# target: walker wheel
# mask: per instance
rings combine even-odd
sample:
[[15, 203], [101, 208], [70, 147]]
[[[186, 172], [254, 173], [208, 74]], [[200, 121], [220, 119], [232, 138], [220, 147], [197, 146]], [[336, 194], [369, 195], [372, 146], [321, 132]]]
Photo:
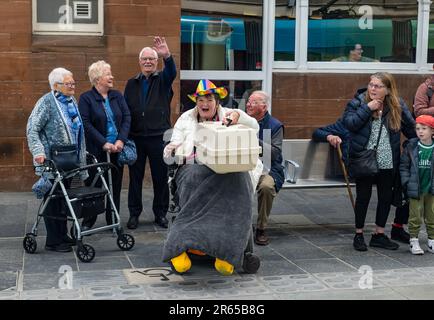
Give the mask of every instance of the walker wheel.
[[82, 244], [84, 245], [78, 245], [77, 254], [78, 257], [80, 261], [85, 262], [90, 262], [94, 259], [95, 255], [95, 251], [93, 247], [87, 244]]
[[251, 253], [245, 253], [242, 267], [245, 272], [249, 274], [253, 274], [256, 273], [260, 266], [260, 261], [259, 257]]
[[23, 247], [26, 252], [30, 254], [32, 254], [36, 251], [37, 247], [37, 243], [36, 240], [35, 235], [31, 233], [27, 233], [23, 240]]
[[118, 236], [117, 240], [117, 244], [120, 249], [124, 251], [127, 251], [134, 247], [135, 241], [134, 237], [128, 234], [122, 234]]

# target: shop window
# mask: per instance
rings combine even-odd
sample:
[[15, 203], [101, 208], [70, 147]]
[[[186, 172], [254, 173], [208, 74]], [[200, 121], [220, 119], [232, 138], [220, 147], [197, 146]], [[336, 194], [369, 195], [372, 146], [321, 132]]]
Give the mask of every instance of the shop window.
[[432, 3], [430, 6], [430, 17], [429, 24], [428, 43], [428, 63], [434, 63], [434, 6]]
[[354, 0], [346, 1], [324, 1], [309, 1], [308, 42], [308, 61], [326, 61], [343, 62], [347, 61], [364, 62], [381, 62], [414, 63], [416, 54], [417, 28], [418, 1], [414, 0], [398, 1], [358, 1]]
[[182, 0], [181, 5], [181, 69], [186, 70], [251, 70], [258, 71], [262, 70], [262, 0], [253, 0], [248, 3], [237, 1], [216, 1]]
[[275, 26], [274, 49], [274, 61], [294, 61], [295, 53], [295, 39], [296, 17], [296, 0], [290, 1], [276, 1], [275, 16]]

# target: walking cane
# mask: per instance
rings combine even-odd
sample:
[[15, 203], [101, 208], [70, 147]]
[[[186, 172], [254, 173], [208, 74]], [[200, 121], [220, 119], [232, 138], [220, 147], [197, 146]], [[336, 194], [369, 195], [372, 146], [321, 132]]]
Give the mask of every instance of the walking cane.
[[[112, 175], [111, 168], [109, 168], [107, 174], [108, 172], [109, 188], [111, 196], [112, 198], [113, 196], [113, 190], [112, 179]], [[113, 225], [114, 221], [114, 209], [112, 208], [112, 204], [110, 204], [111, 211], [111, 215], [112, 219], [111, 220]], [[106, 152], [107, 158], [107, 162], [110, 163], [111, 163], [110, 154], [109, 152]], [[115, 236], [116, 232], [116, 230], [114, 227], [113, 229], [113, 233]], [[106, 200], [109, 201], [109, 199]]]
[[352, 192], [349, 181], [345, 165], [342, 159], [342, 153], [341, 148], [339, 143], [337, 146], [337, 149], [339, 160], [344, 176], [347, 187], [348, 192], [351, 202], [353, 209], [354, 211], [355, 209], [355, 204]]

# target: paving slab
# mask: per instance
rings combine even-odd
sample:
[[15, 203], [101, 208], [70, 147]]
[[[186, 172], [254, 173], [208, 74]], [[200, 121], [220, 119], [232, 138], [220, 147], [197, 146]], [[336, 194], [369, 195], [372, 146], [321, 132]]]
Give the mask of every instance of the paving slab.
[[16, 272], [0, 272], [0, 291], [7, 290], [16, 290], [17, 280], [18, 273]]

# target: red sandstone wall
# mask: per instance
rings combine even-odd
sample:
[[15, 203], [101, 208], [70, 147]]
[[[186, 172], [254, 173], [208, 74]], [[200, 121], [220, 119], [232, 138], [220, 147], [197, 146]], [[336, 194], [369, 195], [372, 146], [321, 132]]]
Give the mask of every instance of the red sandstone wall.
[[[48, 75], [53, 68], [61, 66], [71, 70], [77, 83], [76, 97], [91, 87], [86, 74], [88, 65], [99, 59], [103, 59], [112, 65], [112, 69], [116, 82], [116, 89], [123, 91], [126, 80], [138, 72], [138, 53], [143, 46], [152, 45], [153, 35], [165, 35], [178, 67], [180, 59], [180, 0], [105, 0], [105, 24], [103, 37], [64, 36], [32, 36], [32, 19], [31, 0], [0, 0], [0, 117], [1, 121], [0, 130], [0, 191], [29, 191], [35, 179], [25, 136], [25, 128], [28, 117], [37, 99], [49, 90]], [[174, 84], [175, 95], [172, 105], [172, 121], [176, 118], [179, 108], [179, 75]]]

